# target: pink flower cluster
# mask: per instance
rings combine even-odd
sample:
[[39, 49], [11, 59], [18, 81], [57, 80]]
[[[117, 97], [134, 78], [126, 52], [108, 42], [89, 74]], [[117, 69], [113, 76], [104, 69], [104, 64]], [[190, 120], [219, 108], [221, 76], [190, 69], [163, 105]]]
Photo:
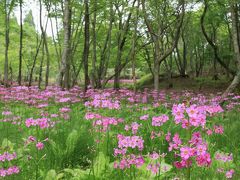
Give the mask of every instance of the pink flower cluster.
[[164, 133], [160, 131], [158, 132], [152, 131], [151, 134], [150, 138], [153, 139], [158, 137], [162, 137], [160, 136]]
[[217, 171], [219, 173], [224, 173], [226, 178], [228, 179], [232, 179], [235, 172], [234, 169], [226, 170], [223, 169], [225, 168], [218, 168]]
[[120, 109], [120, 101], [116, 100], [108, 99], [104, 96], [102, 96], [98, 95], [100, 96], [95, 96], [93, 100], [91, 101], [89, 101], [85, 102], [85, 106], [87, 107], [100, 108], [115, 109]]
[[62, 103], [68, 102], [71, 101], [71, 98], [68, 97], [65, 97], [58, 99], [57, 102]]
[[161, 166], [161, 164], [159, 163], [151, 163], [147, 165], [147, 170], [149, 170], [154, 174], [160, 173], [159, 172], [161, 168], [161, 172], [165, 172], [169, 170], [169, 169], [170, 168], [165, 165]]
[[224, 112], [224, 111], [220, 105], [208, 105], [210, 106], [206, 106], [205, 110], [206, 108], [206, 110], [210, 115], [210, 116], [214, 115], [218, 113]]
[[97, 119], [101, 119], [102, 116], [99, 114], [94, 113], [90, 112], [87, 112], [85, 115], [85, 119], [88, 120]]
[[11, 166], [13, 167], [9, 167], [8, 169], [1, 168], [0, 171], [0, 177], [4, 177], [9, 176], [14, 174], [18, 174], [20, 171], [19, 167], [15, 166]]
[[0, 162], [10, 161], [17, 158], [17, 156], [16, 152], [15, 152], [11, 154], [7, 152], [2, 153], [4, 154], [0, 154]]
[[93, 126], [100, 126], [102, 127], [102, 131], [105, 132], [108, 130], [110, 125], [114, 125], [114, 126], [118, 125], [118, 124], [123, 122], [123, 119], [121, 118], [118, 119], [113, 117], [101, 117], [101, 119], [99, 119], [94, 122], [93, 121]]
[[159, 172], [160, 164], [161, 163], [154, 163], [156, 164], [151, 163], [147, 165], [147, 170], [150, 170], [153, 174], [157, 174]]
[[225, 173], [225, 177], [228, 179], [230, 179], [234, 176], [232, 175], [236, 172], [232, 169], [230, 170]]
[[114, 162], [114, 168], [116, 169], [118, 168], [123, 170], [124, 169], [130, 168], [133, 165], [137, 167], [138, 168], [140, 168], [145, 162], [144, 158], [140, 155], [138, 155], [130, 154], [132, 155], [128, 155], [128, 156], [121, 159], [120, 162]]
[[133, 148], [131, 149], [138, 148], [140, 151], [143, 150], [144, 144], [144, 139], [143, 141], [142, 137], [138, 136], [125, 136], [120, 134], [119, 133], [117, 137], [118, 139], [118, 148], [122, 149], [125, 148]]
[[151, 160], [156, 160], [161, 157], [162, 158], [163, 158], [167, 155], [165, 153], [161, 154], [159, 154], [154, 151], [154, 153], [153, 151], [150, 155], [149, 153], [149, 156]]
[[114, 156], [123, 155], [125, 155], [127, 152], [127, 148], [124, 148], [120, 149], [114, 148]]
[[93, 121], [93, 126], [96, 127], [100, 127], [102, 128], [101, 131], [106, 132], [109, 128], [110, 125], [114, 125], [115, 126], [119, 124], [120, 123], [124, 122], [125, 121], [121, 118], [109, 117], [105, 117], [99, 114], [96, 114], [94, 113], [89, 112], [85, 114], [85, 119], [90, 120], [95, 119], [94, 123]]
[[126, 125], [125, 126], [125, 130], [128, 131], [131, 129], [132, 130], [132, 134], [137, 134], [138, 130], [141, 125], [141, 124], [136, 123], [138, 122], [134, 122], [130, 125], [132, 126]]
[[39, 140], [38, 143], [36, 137], [32, 136], [29, 136], [25, 142], [25, 145], [29, 145], [31, 143], [35, 142], [35, 145], [38, 150], [42, 150], [44, 147], [44, 142], [43, 144], [44, 141], [48, 141], [48, 138], [44, 139], [41, 143]]
[[157, 116], [152, 117], [152, 126], [161, 126], [170, 119], [169, 118], [168, 116], [164, 114], [165, 115]]
[[224, 133], [224, 129], [223, 126], [219, 125], [220, 126], [215, 125], [214, 128], [214, 132], [217, 134], [223, 134]]
[[12, 112], [10, 111], [4, 111], [3, 110], [2, 115], [7, 116], [13, 115], [12, 114]]
[[[168, 150], [171, 151], [174, 149], [176, 150], [179, 149], [180, 145], [182, 144], [182, 140], [180, 138], [179, 134], [176, 133], [173, 137], [172, 140], [173, 141], [169, 143], [169, 147]], [[170, 141], [170, 133], [168, 133], [166, 137], [166, 140], [169, 141]]]
[[232, 154], [228, 154], [222, 153], [217, 152], [215, 155], [215, 159], [219, 161], [225, 162], [229, 162], [233, 161], [233, 155]]
[[28, 128], [32, 126], [38, 126], [42, 129], [49, 128], [49, 127], [53, 127], [55, 124], [55, 122], [51, 122], [49, 118], [48, 118], [42, 117], [44, 118], [32, 119], [34, 118], [29, 118], [25, 120], [25, 124], [27, 128], [28, 126]]
[[149, 116], [150, 115], [146, 114], [142, 116], [141, 115], [140, 120], [148, 120]]
[[7, 117], [1, 120], [0, 121], [1, 122], [8, 122], [14, 125], [20, 125], [21, 123], [21, 117], [19, 116], [7, 116]]
[[[174, 104], [172, 108], [172, 113], [175, 119], [175, 123], [177, 124], [182, 123], [182, 127], [184, 128], [188, 128], [190, 126], [198, 127], [200, 126], [205, 127], [206, 121], [206, 113], [205, 106], [198, 106], [194, 104], [189, 107], [185, 107], [185, 105], [183, 104], [177, 104], [179, 105]], [[188, 117], [188, 119], [186, 119], [185, 115], [185, 111], [187, 113]]]
[[175, 166], [178, 168], [182, 168], [187, 167], [191, 165], [191, 160], [194, 156], [195, 157], [197, 165], [201, 167], [204, 166], [208, 166], [210, 165], [212, 161], [209, 153], [207, 152], [208, 148], [206, 143], [204, 143], [199, 132], [195, 132], [194, 134], [193, 132], [192, 138], [189, 142], [190, 146], [182, 146], [180, 149], [180, 153], [181, 161], [179, 162], [175, 162]]
[[63, 107], [58, 110], [62, 113], [66, 113], [71, 111], [72, 110], [68, 107]]

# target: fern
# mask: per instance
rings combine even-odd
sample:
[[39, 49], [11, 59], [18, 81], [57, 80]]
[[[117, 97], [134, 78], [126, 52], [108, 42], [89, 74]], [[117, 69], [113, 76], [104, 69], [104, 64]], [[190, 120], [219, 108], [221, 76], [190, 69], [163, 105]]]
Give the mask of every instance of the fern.
[[66, 149], [64, 154], [65, 156], [69, 156], [74, 151], [76, 143], [77, 143], [79, 136], [78, 132], [75, 130], [73, 130], [68, 136], [66, 142]]

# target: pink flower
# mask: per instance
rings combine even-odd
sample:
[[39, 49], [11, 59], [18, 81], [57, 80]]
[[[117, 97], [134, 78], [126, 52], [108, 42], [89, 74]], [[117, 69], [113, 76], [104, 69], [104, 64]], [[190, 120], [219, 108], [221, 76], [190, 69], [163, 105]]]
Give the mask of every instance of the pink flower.
[[155, 160], [159, 158], [160, 157], [158, 153], [154, 152], [148, 156], [153, 160]]
[[44, 148], [44, 144], [42, 142], [38, 142], [36, 145], [36, 147], [38, 150], [42, 150]]
[[28, 139], [28, 141], [32, 142], [36, 141], [36, 138], [33, 136], [29, 136]]
[[204, 144], [200, 145], [198, 145], [196, 151], [198, 156], [201, 155], [205, 155], [206, 154], [207, 146]]
[[206, 153], [202, 155], [196, 157], [196, 161], [198, 166], [210, 166], [211, 162], [212, 162], [211, 159], [210, 154], [208, 153]]
[[192, 156], [192, 149], [188, 147], [184, 147], [180, 148], [180, 155], [182, 159], [187, 160]]
[[232, 169], [228, 171], [227, 171], [225, 175], [227, 179], [231, 179], [232, 178], [235, 171]]
[[123, 128], [127, 131], [131, 130], [130, 129], [130, 126], [129, 125], [125, 125], [125, 128]]
[[162, 115], [160, 116], [156, 116], [152, 117], [152, 126], [161, 126], [162, 125], [169, 120], [169, 117], [166, 115]]
[[213, 134], [212, 130], [209, 129], [206, 131], [207, 135], [212, 135]]
[[141, 125], [136, 122], [133, 122], [131, 125], [133, 135], [134, 134], [136, 134], [138, 130]]
[[148, 164], [147, 168], [149, 171], [150, 169], [153, 174], [157, 174], [159, 172], [160, 164], [158, 163], [154, 164]]
[[174, 166], [179, 169], [185, 168], [186, 167], [190, 167], [192, 165], [192, 161], [191, 160], [187, 160], [186, 162], [186, 160], [182, 160], [182, 161], [179, 162], [179, 161], [174, 162]]
[[174, 104], [172, 108], [172, 113], [175, 118], [175, 123], [178, 124], [180, 123], [183, 118], [184, 120], [185, 115], [184, 117], [185, 105], [183, 104], [177, 104], [179, 105]]
[[168, 132], [165, 137], [166, 141], [169, 142], [170, 142], [171, 138], [171, 134], [172, 133]]
[[8, 167], [10, 168], [6, 169], [1, 168], [0, 171], [0, 177], [4, 177], [9, 176], [14, 174], [18, 174], [20, 171], [19, 167], [15, 166], [11, 166], [13, 167]]
[[71, 109], [67, 107], [63, 107], [58, 110], [62, 113], [66, 113], [71, 111]]
[[147, 114], [142, 116], [141, 115], [140, 120], [147, 120], [149, 117], [149, 115]]
[[215, 124], [214, 128], [214, 132], [217, 134], [223, 134], [224, 132], [223, 126], [216, 126]]
[[10, 111], [3, 111], [2, 114], [3, 115], [7, 116], [12, 115], [12, 112]]
[[182, 143], [182, 142], [178, 133], [176, 133], [173, 138], [173, 142], [177, 145], [181, 145]]
[[187, 111], [188, 115], [190, 118], [198, 116], [198, 111], [196, 105], [192, 105], [188, 108], [186, 108], [186, 113]]

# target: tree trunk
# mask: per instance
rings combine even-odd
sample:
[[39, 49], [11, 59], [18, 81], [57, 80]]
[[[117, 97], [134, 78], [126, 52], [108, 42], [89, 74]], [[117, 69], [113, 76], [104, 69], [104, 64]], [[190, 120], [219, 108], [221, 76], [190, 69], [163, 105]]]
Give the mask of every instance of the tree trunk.
[[22, 16], [22, 5], [23, 1], [21, 0], [19, 1], [20, 7], [20, 37], [19, 52], [19, 65], [18, 80], [18, 85], [21, 86], [22, 76], [22, 51], [23, 47], [22, 49], [23, 45], [23, 26], [22, 19], [23, 21]]
[[201, 20], [200, 22], [202, 31], [205, 38], [209, 44], [212, 48], [213, 49], [215, 58], [224, 69], [225, 67], [225, 70], [233, 75], [235, 75], [236, 72], [228, 67], [222, 59], [220, 58], [217, 45], [213, 41], [208, 35], [205, 28], [204, 24], [204, 20], [208, 9], [208, 1], [206, 0], [204, 0], [204, 10], [202, 15], [201, 16]]
[[184, 16], [185, 12], [185, 0], [182, 0], [181, 5], [181, 11], [178, 17], [178, 22], [176, 30], [174, 35], [173, 40], [171, 44], [171, 47], [168, 49], [161, 55], [160, 50], [160, 45], [159, 41], [161, 36], [162, 40], [164, 38], [160, 32], [162, 31], [159, 28], [155, 33], [154, 31], [153, 26], [148, 18], [147, 13], [145, 6], [145, 0], [141, 0], [142, 4], [142, 8], [144, 15], [144, 20], [150, 35], [155, 47], [154, 68], [154, 88], [158, 93], [159, 91], [159, 70], [161, 62], [162, 62], [173, 52], [177, 45], [179, 38], [183, 21]]
[[40, 49], [42, 44], [42, 37], [39, 43], [40, 44], [37, 44], [36, 52], [33, 58], [33, 64], [30, 70], [29, 76], [29, 80], [28, 84], [29, 88], [32, 84], [33, 74], [36, 64], [37, 59], [39, 52]]
[[139, 12], [140, 0], [138, 0], [138, 4], [136, 8], [136, 14], [134, 24], [134, 32], [132, 44], [133, 48], [132, 57], [132, 74], [134, 89], [135, 94], [137, 90], [136, 70], [136, 53], [137, 37], [137, 28], [138, 24]]
[[70, 44], [71, 26], [71, 0], [65, 0], [64, 3], [64, 17], [63, 21], [64, 33], [64, 40], [62, 56], [60, 73], [59, 84], [62, 88], [63, 89], [67, 88], [68, 90], [70, 87], [70, 58], [69, 58], [71, 53], [70, 48]]
[[5, 55], [4, 70], [4, 83], [5, 87], [8, 87], [9, 86], [8, 79], [8, 59], [9, 61], [8, 57], [9, 43], [9, 30], [10, 12], [8, 12], [7, 1], [8, 0], [5, 0], [5, 6], [4, 4], [5, 8], [4, 6], [5, 10]]
[[239, 16], [237, 8], [237, 4], [232, 1], [230, 3], [231, 16], [232, 22], [232, 30], [233, 44], [234, 52], [236, 60], [237, 68], [237, 73], [234, 78], [232, 82], [225, 92], [224, 91], [223, 97], [225, 97], [230, 93], [239, 85], [240, 81], [240, 52], [239, 33], [238, 33], [240, 29], [239, 29], [238, 25], [239, 23], [239, 19], [238, 21]]
[[156, 61], [154, 61], [154, 88], [158, 93], [159, 91], [159, 76], [160, 64]]
[[96, 67], [97, 55], [97, 51], [96, 47], [97, 49], [96, 36], [96, 25], [97, 9], [97, 0], [94, 0], [93, 3], [93, 9], [94, 13], [93, 13], [92, 30], [92, 34], [93, 48], [92, 65], [91, 78], [92, 88], [94, 88], [96, 84], [96, 77], [95, 79], [96, 75], [95, 76], [96, 72]]
[[40, 66], [39, 72], [38, 87], [40, 89], [41, 89], [42, 75], [42, 71], [43, 67], [42, 69], [43, 65], [44, 58], [45, 56], [44, 44], [43, 42], [42, 49], [42, 54]]
[[49, 73], [50, 57], [48, 46], [48, 44], [46, 34], [46, 28], [44, 29], [42, 22], [42, 0], [39, 0], [40, 5], [40, 9], [39, 13], [40, 11], [39, 17], [40, 15], [40, 27], [42, 35], [43, 43], [43, 47], [45, 48], [47, 60], [46, 67], [45, 85], [45, 89], [48, 85]]
[[84, 0], [85, 10], [85, 19], [84, 36], [85, 37], [84, 44], [84, 51], [83, 55], [84, 69], [84, 92], [86, 92], [88, 88], [89, 82], [88, 69], [88, 65], [89, 49], [89, 25], [90, 21], [89, 14], [89, 0]]
[[[122, 24], [123, 16], [121, 11], [119, 14], [119, 21], [118, 38], [118, 48], [116, 61], [114, 70], [115, 74], [114, 81], [114, 89], [117, 90], [120, 88], [120, 81], [121, 67], [120, 69], [122, 56], [124, 46], [125, 46], [127, 36], [129, 29], [129, 25], [132, 14], [132, 12], [129, 12], [127, 19], [124, 24], [123, 22]], [[132, 4], [132, 7], [134, 7], [136, 0], [134, 0]]]

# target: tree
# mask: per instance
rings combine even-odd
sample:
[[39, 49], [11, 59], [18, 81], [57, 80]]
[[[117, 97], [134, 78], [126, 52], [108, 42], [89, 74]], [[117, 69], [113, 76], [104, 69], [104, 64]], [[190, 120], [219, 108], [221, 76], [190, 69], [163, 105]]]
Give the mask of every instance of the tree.
[[89, 49], [89, 37], [90, 39], [89, 34], [90, 34], [89, 31], [90, 18], [89, 15], [89, 2], [88, 0], [84, 0], [85, 10], [85, 15], [84, 20], [85, 18], [84, 35], [84, 50], [83, 55], [84, 71], [84, 92], [86, 92], [88, 88], [89, 82], [88, 69], [88, 65]]
[[10, 15], [13, 9], [15, 4], [15, 0], [10, 0], [12, 1], [7, 0], [3, 0], [4, 4], [4, 13], [3, 11], [5, 18], [5, 55], [4, 72], [4, 84], [7, 88], [9, 85], [9, 81], [8, 83], [9, 79], [8, 77], [9, 69], [9, 59], [8, 55], [10, 39], [9, 40], [10, 23]]
[[[169, 7], [169, 4], [167, 4], [167, 1], [160, 2], [158, 3], [163, 3], [162, 8], [160, 8], [154, 2], [154, 6], [158, 9], [155, 9], [156, 13], [154, 14], [157, 19], [156, 19], [155, 23], [157, 22], [157, 24], [152, 23], [147, 12], [145, 3], [146, 4], [145, 0], [141, 0], [142, 4], [142, 9], [144, 16], [144, 20], [147, 27], [148, 33], [150, 34], [151, 40], [154, 45], [154, 68], [153, 72], [154, 76], [154, 89], [159, 92], [159, 75], [160, 65], [173, 51], [176, 47], [179, 39], [185, 11], [185, 1], [183, 0], [178, 3], [181, 8], [180, 14], [176, 14], [175, 25], [176, 23], [176, 30], [173, 38], [171, 44], [170, 48], [169, 48], [163, 51], [165, 52], [160, 52], [163, 47], [161, 47], [161, 41], [164, 42], [166, 32], [168, 30], [172, 23], [171, 22], [166, 20], [167, 7]], [[157, 28], [154, 27], [159, 27]]]
[[22, 17], [23, 13], [22, 15], [22, 10], [23, 0], [19, 0], [20, 16], [20, 38], [19, 36], [20, 41], [19, 46], [19, 67], [18, 80], [18, 84], [21, 85], [22, 79], [22, 60], [23, 52], [22, 54], [23, 46], [23, 25], [22, 21], [23, 21]]
[[239, 85], [240, 81], [240, 32], [240, 28], [239, 23], [240, 13], [238, 9], [238, 6], [237, 1], [233, 0], [230, 0], [230, 6], [232, 25], [232, 37], [234, 53], [234, 58], [235, 56], [237, 66], [236, 67], [236, 73], [232, 82], [225, 92], [224, 91], [223, 97], [225, 97], [231, 92]]
[[70, 43], [71, 39], [71, 17], [72, 11], [71, 4], [71, 0], [64, 0], [64, 15], [63, 19], [64, 37], [63, 50], [62, 54], [61, 65], [59, 81], [59, 84], [62, 88], [63, 89], [67, 88], [68, 90], [70, 87], [70, 58], [68, 57], [71, 57]]

